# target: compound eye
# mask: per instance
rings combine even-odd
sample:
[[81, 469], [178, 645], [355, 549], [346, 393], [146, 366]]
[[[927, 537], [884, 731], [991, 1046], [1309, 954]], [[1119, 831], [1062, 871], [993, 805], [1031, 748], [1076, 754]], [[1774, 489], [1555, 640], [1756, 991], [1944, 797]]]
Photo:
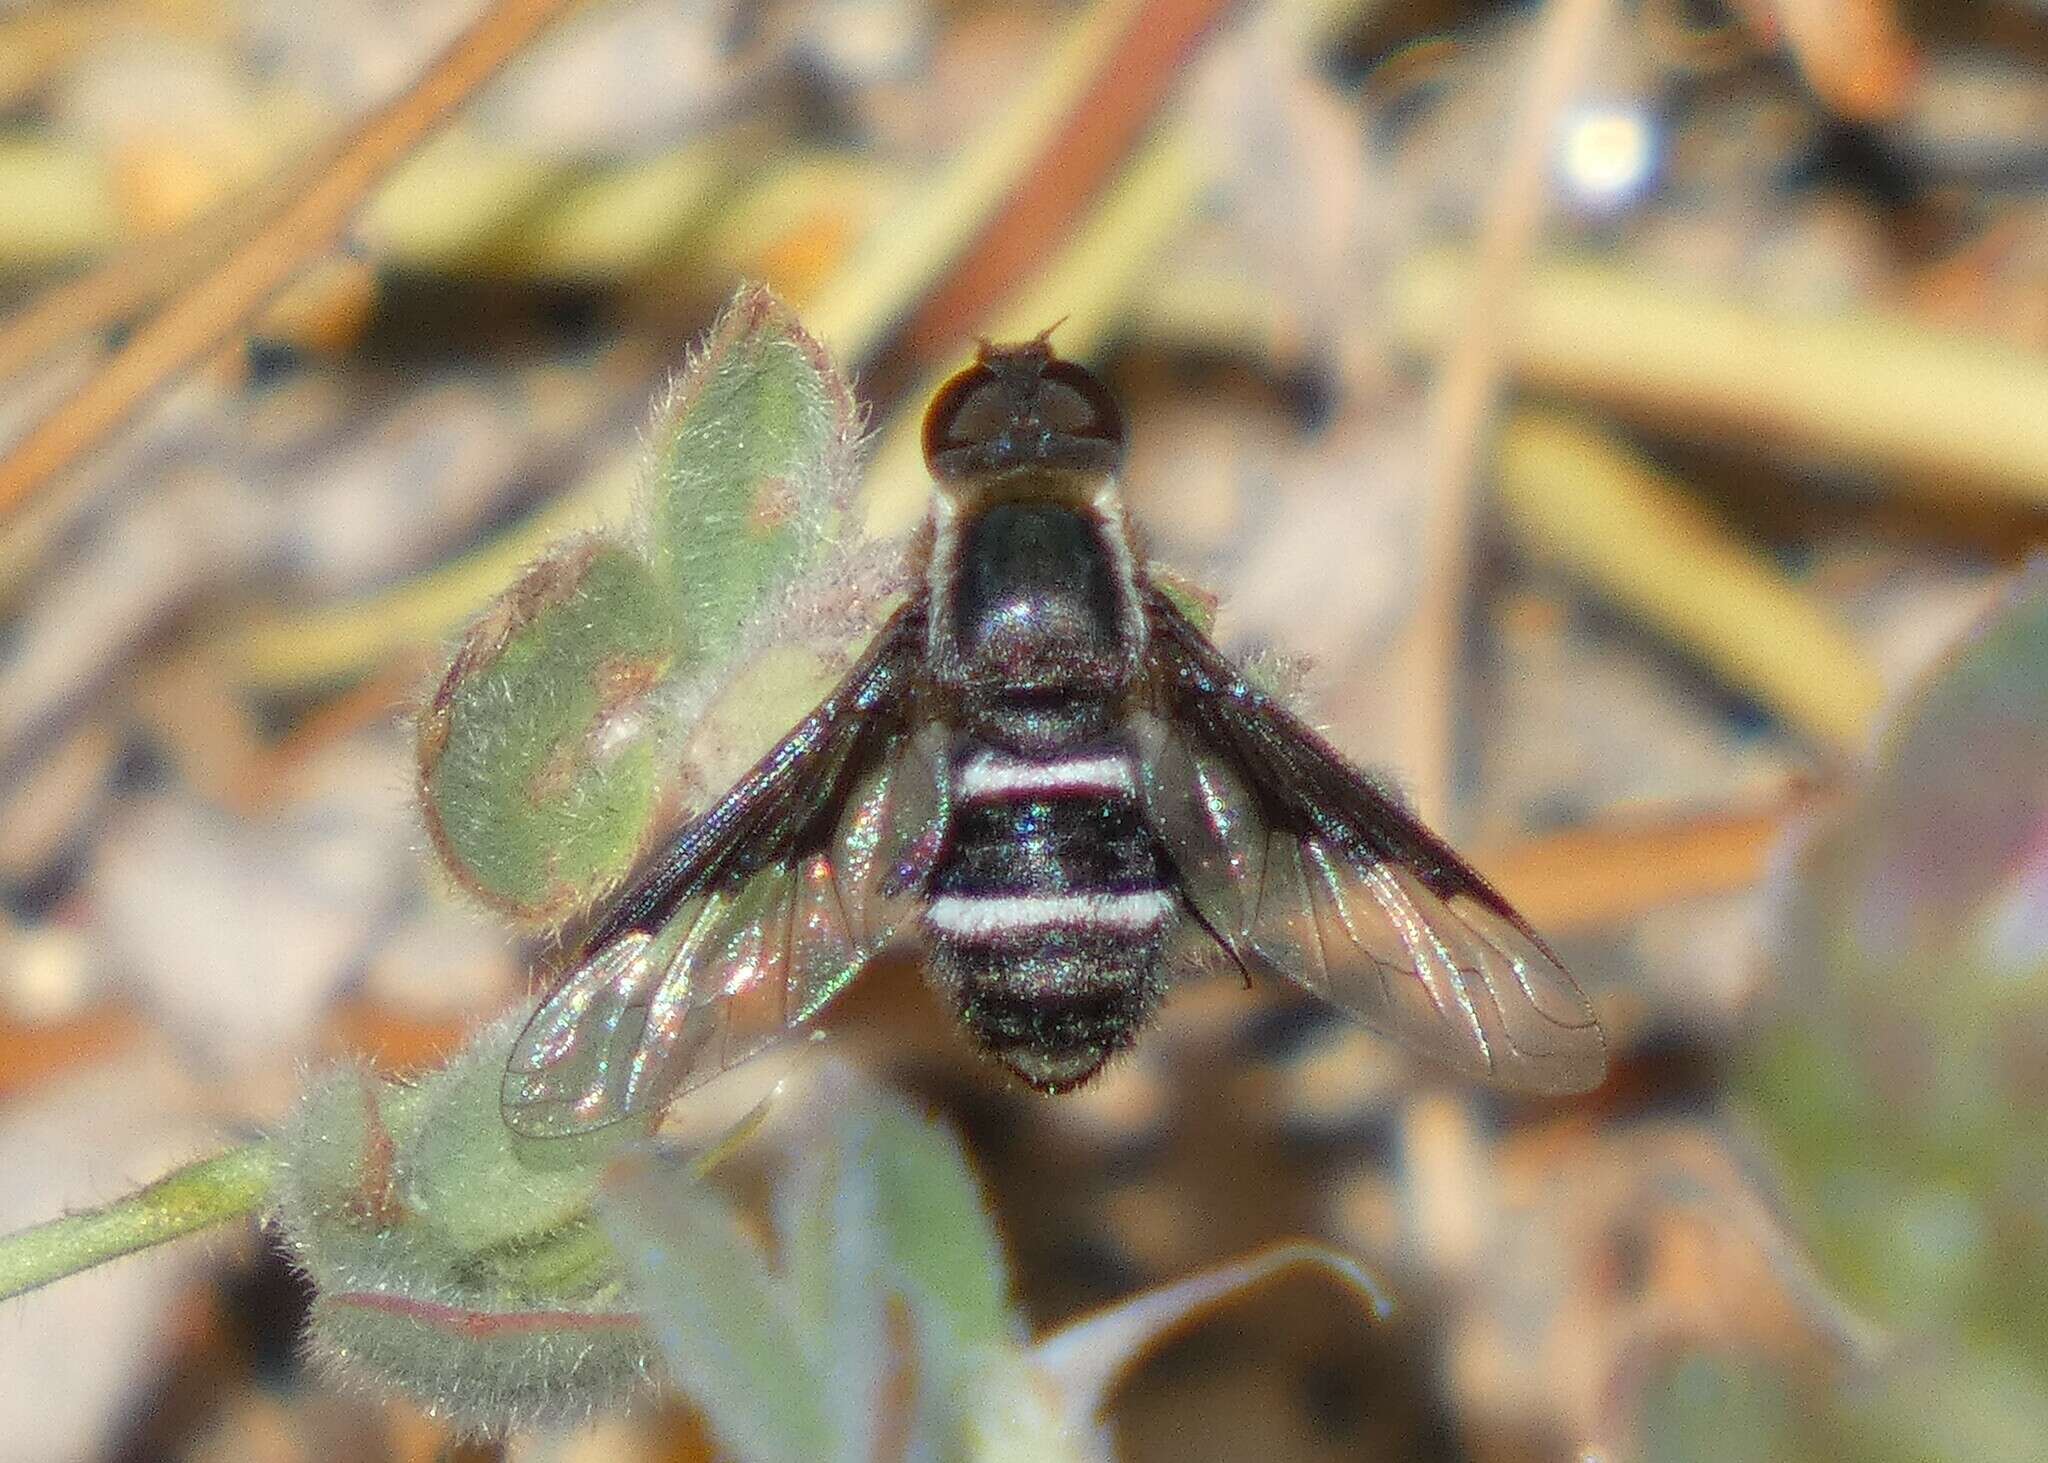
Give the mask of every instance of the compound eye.
[[937, 470], [944, 454], [990, 444], [1014, 422], [1017, 410], [1004, 381], [979, 362], [955, 374], [939, 389], [926, 413], [923, 425], [923, 448], [928, 465]]
[[1106, 386], [1090, 372], [1073, 362], [1056, 360], [1047, 365], [1039, 381], [1036, 397], [1037, 415], [1045, 428], [1060, 436], [1107, 444], [1121, 453], [1125, 440], [1125, 430], [1120, 408]]

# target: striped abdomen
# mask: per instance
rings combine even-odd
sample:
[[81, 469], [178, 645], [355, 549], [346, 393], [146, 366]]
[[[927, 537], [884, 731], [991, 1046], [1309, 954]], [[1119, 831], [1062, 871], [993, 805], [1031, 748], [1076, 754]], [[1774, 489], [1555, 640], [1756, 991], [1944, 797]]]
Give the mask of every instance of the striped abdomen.
[[1108, 744], [1032, 759], [970, 742], [955, 764], [947, 848], [934, 874], [925, 922], [933, 943], [933, 973], [989, 1052], [1037, 1087], [1056, 1091], [1076, 1086], [1132, 1040], [1160, 995], [1159, 965], [1178, 908], [1161, 852], [1139, 809], [1130, 755]]

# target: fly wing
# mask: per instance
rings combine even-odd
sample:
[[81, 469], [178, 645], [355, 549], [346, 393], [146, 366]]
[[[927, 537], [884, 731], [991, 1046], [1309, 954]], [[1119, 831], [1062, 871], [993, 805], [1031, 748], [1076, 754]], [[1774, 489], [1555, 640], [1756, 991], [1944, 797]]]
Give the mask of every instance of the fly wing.
[[587, 940], [579, 964], [538, 1009], [512, 1051], [502, 1085], [506, 1123], [528, 1136], [567, 1136], [658, 1111], [677, 1095], [752, 1055], [815, 1016], [889, 939], [912, 907], [944, 830], [946, 794], [944, 728], [918, 727], [912, 710], [925, 633], [922, 605], [913, 601], [896, 615], [841, 684], [717, 804], [682, 830], [669, 849], [620, 899]]
[[1353, 768], [1296, 717], [1251, 685], [1171, 602], [1154, 590], [1146, 605], [1160, 713], [1137, 721], [1143, 792], [1149, 818], [1177, 870], [1183, 894], [1207, 930], [1242, 967], [1273, 970], [1373, 1027], [1463, 1072], [1525, 1090], [1559, 1093], [1588, 1090], [1605, 1075], [1605, 1046], [1589, 1002], [1549, 949], [1498, 893], [1390, 795]]

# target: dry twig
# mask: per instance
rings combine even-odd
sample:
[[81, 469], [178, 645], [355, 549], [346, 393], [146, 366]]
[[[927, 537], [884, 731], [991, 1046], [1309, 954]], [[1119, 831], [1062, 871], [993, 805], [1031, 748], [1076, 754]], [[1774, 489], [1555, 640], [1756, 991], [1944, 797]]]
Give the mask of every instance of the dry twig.
[[[83, 456], [182, 371], [215, 350], [332, 242], [368, 191], [455, 109], [571, 4], [571, 0], [500, 0], [441, 54], [411, 86], [346, 136], [302, 191], [279, 197], [279, 211], [218, 265], [150, 320], [76, 392], [28, 432], [0, 462], [0, 516], [10, 515], [41, 486]], [[149, 282], [137, 274], [120, 287], [104, 286], [111, 301]]]
[[1456, 673], [1463, 637], [1475, 475], [1506, 369], [1506, 350], [1497, 324], [1511, 297], [1517, 273], [1542, 218], [1549, 149], [1584, 64], [1610, 14], [1613, 0], [1551, 0], [1539, 25], [1527, 83], [1497, 189], [1487, 206], [1477, 247], [1478, 258], [1454, 342], [1439, 370], [1430, 406], [1428, 504], [1417, 608], [1404, 659], [1420, 716], [1414, 720], [1403, 767], [1424, 816], [1441, 823], [1451, 805]]
[[47, 289], [0, 326], [0, 377], [10, 375], [74, 340], [115, 327], [177, 289], [241, 238], [247, 237], [306, 185], [314, 169], [296, 168], [243, 196], [232, 199], [166, 237], [144, 238], [88, 273]]
[[1746, 811], [1709, 811], [1671, 818], [1587, 825], [1479, 853], [1476, 861], [1521, 910], [1552, 935], [1619, 924], [1655, 909], [1694, 899], [1752, 888], [1766, 877], [1774, 853], [1790, 828], [1816, 808], [1814, 796], [1796, 791], [1777, 804]]

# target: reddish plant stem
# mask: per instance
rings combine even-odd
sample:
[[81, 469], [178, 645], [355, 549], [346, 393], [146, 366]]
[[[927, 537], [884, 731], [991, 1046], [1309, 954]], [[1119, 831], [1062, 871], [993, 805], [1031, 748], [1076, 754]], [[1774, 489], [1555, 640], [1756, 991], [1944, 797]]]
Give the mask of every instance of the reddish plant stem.
[[963, 331], [972, 329], [1050, 253], [1135, 148], [1158, 116], [1201, 45], [1230, 6], [1232, 0], [1156, 0], [1140, 7], [1016, 188], [982, 224], [965, 252], [933, 285], [884, 347], [884, 379], [872, 388], [883, 396], [957, 348]]

